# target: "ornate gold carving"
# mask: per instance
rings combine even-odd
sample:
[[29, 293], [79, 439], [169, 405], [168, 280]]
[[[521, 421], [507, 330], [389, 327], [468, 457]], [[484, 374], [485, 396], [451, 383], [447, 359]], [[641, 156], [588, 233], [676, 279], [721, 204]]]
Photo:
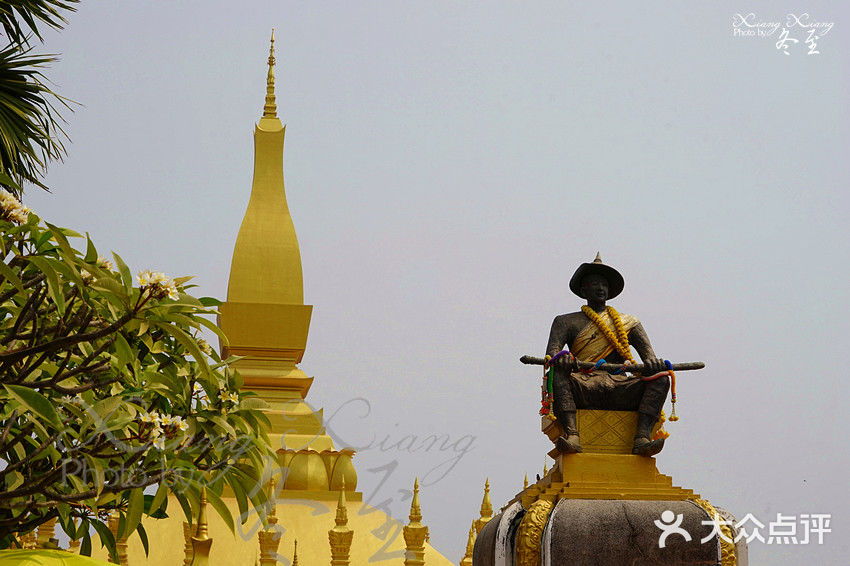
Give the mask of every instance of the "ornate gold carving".
[[277, 553], [280, 544], [281, 534], [276, 527], [278, 520], [276, 514], [275, 485], [273, 481], [269, 483], [269, 500], [268, 504], [270, 509], [266, 519], [268, 524], [266, 528], [258, 531], [258, 537], [260, 549], [260, 559], [259, 561], [261, 566], [273, 566], [278, 563], [277, 557]]
[[267, 87], [267, 92], [264, 109], [263, 118], [273, 118], [277, 117], [276, 111], [274, 66], [276, 62], [274, 55], [274, 30], [272, 29], [268, 62]]
[[424, 547], [426, 539], [428, 535], [427, 528], [421, 522], [422, 518], [419, 500], [419, 492], [418, 479], [415, 479], [414, 491], [409, 518], [411, 522], [403, 528], [403, 535], [406, 545], [404, 564], [406, 566], [424, 566], [425, 562], [424, 557]]
[[350, 563], [350, 549], [354, 533], [347, 525], [348, 521], [345, 492], [345, 482], [343, 478], [339, 496], [335, 520], [336, 526], [328, 532], [331, 551], [331, 566], [348, 566]]
[[[611, 411], [587, 409], [577, 410], [577, 426], [584, 453], [631, 454], [635, 435], [637, 430], [638, 415], [637, 411]], [[563, 434], [563, 430], [559, 422], [544, 418], [541, 421], [541, 430], [554, 442]], [[663, 415], [653, 428], [653, 438], [665, 433], [661, 430], [664, 420]]]
[[719, 525], [720, 530], [724, 536], [718, 536], [721, 549], [721, 566], [737, 566], [737, 558], [735, 544], [729, 541], [734, 540], [734, 536], [729, 525], [723, 524], [723, 520], [708, 500], [697, 498], [690, 499], [707, 512], [712, 519]]
[[631, 453], [637, 428], [638, 413], [633, 411], [580, 410], [578, 416], [578, 429], [583, 449], [588, 452], [609, 453]]
[[554, 506], [554, 502], [546, 499], [539, 499], [532, 504], [522, 519], [516, 535], [516, 566], [540, 566], [540, 546], [543, 529]]
[[475, 529], [476, 537], [486, 524], [492, 519], [493, 511], [492, 505], [489, 493], [490, 489], [488, 477], [485, 482], [485, 489], [480, 510], [480, 518], [475, 520], [473, 524]]

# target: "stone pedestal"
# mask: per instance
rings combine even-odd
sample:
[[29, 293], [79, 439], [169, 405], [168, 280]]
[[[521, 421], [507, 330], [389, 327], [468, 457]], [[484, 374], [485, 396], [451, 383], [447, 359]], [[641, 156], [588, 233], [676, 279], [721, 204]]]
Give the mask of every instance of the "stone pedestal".
[[[616, 411], [578, 411], [578, 427], [584, 453], [561, 454], [554, 450], [550, 453], [556, 463], [545, 477], [523, 489], [477, 536], [473, 553], [473, 566], [680, 566], [693, 565], [746, 566], [746, 546], [742, 539], [737, 546], [723, 538], [733, 540], [737, 534], [732, 525], [722, 525], [718, 532], [711, 522], [735, 521], [727, 512], [718, 510], [691, 490], [673, 485], [673, 479], [658, 472], [655, 458], [632, 455], [631, 450], [637, 423], [637, 413]], [[542, 430], [553, 440], [561, 433], [557, 421], [544, 417]], [[670, 534], [662, 539], [666, 525], [674, 525]], [[658, 425], [654, 434], [663, 434]]]

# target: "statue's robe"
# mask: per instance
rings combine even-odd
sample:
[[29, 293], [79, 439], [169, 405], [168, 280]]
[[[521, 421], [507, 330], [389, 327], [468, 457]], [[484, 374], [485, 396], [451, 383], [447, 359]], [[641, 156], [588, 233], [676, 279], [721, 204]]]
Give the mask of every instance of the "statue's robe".
[[[568, 372], [556, 367], [553, 384], [554, 400], [553, 411], [557, 419], [565, 412], [580, 409], [592, 409], [638, 411], [655, 417], [659, 416], [669, 389], [669, 378], [663, 377], [650, 381], [642, 381], [640, 377], [624, 373], [614, 374], [598, 369], [587, 372]], [[624, 361], [607, 336], [594, 322], [590, 321], [567, 346], [578, 361], [596, 362], [603, 359], [610, 363], [620, 363]], [[636, 317], [620, 312], [620, 317], [627, 334], [640, 323]], [[566, 344], [558, 344], [556, 319], [552, 330], [547, 353], [552, 354], [553, 346], [560, 348]], [[598, 314], [603, 323], [616, 334], [615, 325], [606, 311]]]
[[[603, 331], [599, 329], [595, 323], [590, 321], [578, 334], [570, 347], [571, 354], [580, 361], [596, 362], [603, 359], [616, 349]], [[639, 323], [638, 319], [630, 314], [619, 313], [626, 335]], [[614, 323], [607, 310], [599, 314], [600, 319], [611, 331], [616, 333]]]

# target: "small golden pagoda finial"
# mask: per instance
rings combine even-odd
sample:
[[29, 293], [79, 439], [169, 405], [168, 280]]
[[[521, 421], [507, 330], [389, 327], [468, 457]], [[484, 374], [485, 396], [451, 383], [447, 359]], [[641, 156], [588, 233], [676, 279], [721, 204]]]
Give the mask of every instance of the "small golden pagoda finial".
[[347, 512], [345, 490], [345, 481], [343, 477], [341, 484], [337, 508], [336, 518], [335, 521], [337, 526], [343, 526], [347, 525]]
[[528, 488], [528, 475], [526, 471], [524, 478], [524, 483], [523, 488], [524, 490]]
[[350, 563], [350, 549], [354, 533], [347, 525], [348, 520], [347, 513], [345, 491], [345, 483], [343, 479], [340, 491], [335, 522], [336, 526], [328, 531], [329, 539], [331, 550], [331, 566], [348, 566]]
[[419, 497], [419, 493], [418, 476], [415, 480], [413, 496], [411, 504], [410, 514], [409, 518], [412, 524], [419, 524], [422, 519]]
[[485, 484], [485, 492], [483, 497], [481, 506], [480, 510], [481, 518], [491, 518], [493, 513], [492, 504], [490, 498], [490, 489], [489, 478], [487, 478]]
[[206, 492], [206, 487], [202, 486], [200, 494], [199, 513], [197, 527], [195, 537], [201, 540], [208, 540], [208, 525], [206, 517], [206, 507], [207, 503]]
[[472, 561], [473, 557], [474, 545], [476, 538], [475, 524], [474, 520], [469, 530], [468, 539], [466, 547], [466, 551], [464, 556], [460, 562], [460, 566], [472, 566], [473, 562]]
[[480, 518], [473, 522], [476, 534], [476, 536], [480, 533], [482, 528], [492, 519], [493, 509], [490, 497], [490, 489], [489, 478], [487, 478], [485, 482], [485, 490], [480, 509]]
[[193, 557], [191, 562], [191, 566], [208, 566], [210, 549], [213, 541], [208, 535], [208, 525], [206, 515], [206, 507], [207, 503], [206, 492], [206, 487], [202, 485], [200, 494], [199, 511], [196, 531], [192, 539]]
[[274, 482], [269, 482], [269, 498], [268, 503], [270, 509], [266, 519], [268, 526], [257, 532], [260, 550], [259, 566], [273, 566], [278, 563], [277, 556], [277, 552], [280, 544], [281, 534], [276, 527], [278, 520], [276, 513], [276, 500], [274, 496]]
[[418, 478], [415, 478], [414, 489], [409, 519], [410, 523], [403, 528], [403, 534], [406, 544], [404, 566], [424, 566], [425, 562], [425, 543], [428, 538], [428, 528], [421, 523], [422, 518], [419, 499], [419, 491]]
[[268, 61], [267, 90], [263, 115], [263, 118], [273, 118], [277, 117], [276, 107], [274, 67], [275, 63], [274, 50], [274, 29], [272, 29], [270, 44], [270, 49]]

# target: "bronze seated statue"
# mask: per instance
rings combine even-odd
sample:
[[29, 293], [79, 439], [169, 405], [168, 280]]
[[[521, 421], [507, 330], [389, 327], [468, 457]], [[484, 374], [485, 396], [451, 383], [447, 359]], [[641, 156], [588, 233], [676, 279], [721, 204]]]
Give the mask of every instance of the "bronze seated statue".
[[[598, 253], [594, 262], [581, 264], [569, 282], [570, 290], [588, 302], [580, 311], [557, 316], [553, 322], [546, 350], [554, 370], [552, 411], [564, 432], [554, 443], [561, 453], [574, 453], [582, 451], [576, 420], [576, 409], [639, 411], [638, 424], [632, 453], [650, 457], [663, 449], [664, 439], [651, 439], [651, 432], [661, 413], [670, 385], [664, 360], [656, 356], [645, 330], [637, 318], [621, 313], [606, 305], [606, 301], [620, 295], [624, 286], [624, 279], [617, 270], [603, 263]], [[641, 375], [613, 374], [598, 368], [579, 372], [576, 362], [637, 363], [632, 356], [631, 347], [637, 352], [644, 365]]]

